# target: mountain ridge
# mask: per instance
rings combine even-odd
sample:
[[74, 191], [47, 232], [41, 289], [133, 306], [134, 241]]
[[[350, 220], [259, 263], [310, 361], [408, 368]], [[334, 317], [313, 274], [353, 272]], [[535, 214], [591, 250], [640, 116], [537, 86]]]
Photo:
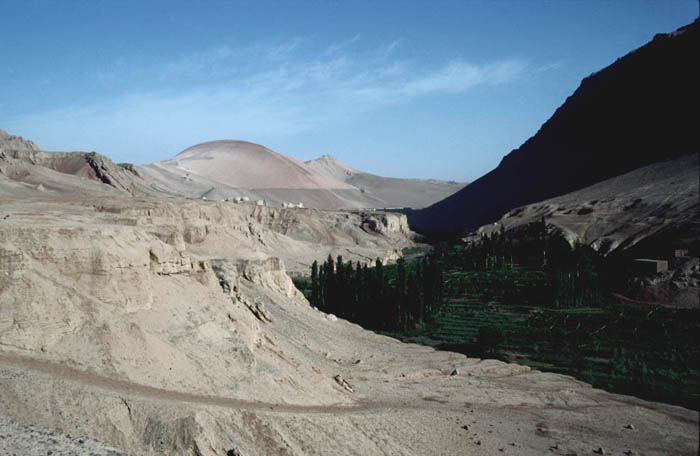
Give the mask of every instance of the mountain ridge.
[[305, 164], [320, 173], [333, 177], [357, 188], [365, 194], [369, 194], [389, 203], [384, 207], [399, 208], [409, 207], [418, 208], [427, 206], [433, 202], [439, 200], [441, 195], [447, 195], [452, 194], [464, 186], [462, 183], [432, 179], [399, 178], [378, 176], [367, 172], [361, 171], [351, 167], [330, 154], [326, 154], [316, 159], [306, 161]]
[[700, 151], [700, 139], [693, 124], [693, 118], [683, 114], [692, 110], [700, 96], [697, 82], [700, 78], [700, 72], [693, 62], [700, 49], [700, 19], [671, 33], [659, 34], [651, 41], [582, 80], [580, 85], [539, 129], [535, 134], [501, 160], [499, 166], [451, 196], [411, 215], [408, 219], [415, 229], [427, 231], [446, 231], [476, 228], [494, 221], [513, 208], [577, 190], [652, 163]]

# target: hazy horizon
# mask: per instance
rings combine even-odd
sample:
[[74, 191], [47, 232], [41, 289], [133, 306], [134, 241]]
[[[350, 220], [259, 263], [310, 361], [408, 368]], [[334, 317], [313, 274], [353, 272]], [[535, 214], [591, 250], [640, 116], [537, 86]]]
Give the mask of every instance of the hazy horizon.
[[4, 3], [5, 26], [0, 32], [4, 65], [0, 70], [0, 128], [32, 140], [47, 150], [95, 150], [117, 161], [143, 163], [167, 159], [196, 143], [220, 139], [236, 139], [254, 142], [304, 162], [328, 153], [355, 168], [382, 176], [472, 181], [497, 166], [502, 157], [532, 136], [587, 76], [662, 33], [670, 32], [697, 18], [698, 2], [568, 2], [527, 4], [514, 2], [358, 3], [335, 5], [326, 3], [158, 2], [71, 2], [61, 3], [8, 1]]

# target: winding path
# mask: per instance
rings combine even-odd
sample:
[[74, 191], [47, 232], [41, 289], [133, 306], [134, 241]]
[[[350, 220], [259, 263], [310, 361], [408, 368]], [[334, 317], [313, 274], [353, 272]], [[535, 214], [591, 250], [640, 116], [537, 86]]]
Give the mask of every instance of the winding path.
[[357, 400], [354, 405], [301, 405], [259, 402], [220, 396], [214, 396], [163, 389], [83, 371], [75, 368], [48, 361], [0, 352], [0, 368], [4, 366], [23, 369], [41, 373], [54, 377], [102, 389], [111, 392], [148, 399], [221, 407], [235, 409], [300, 414], [354, 414], [366, 412], [414, 409], [421, 410], [432, 408], [446, 409], [451, 407], [445, 405], [438, 407], [434, 404], [412, 404]]

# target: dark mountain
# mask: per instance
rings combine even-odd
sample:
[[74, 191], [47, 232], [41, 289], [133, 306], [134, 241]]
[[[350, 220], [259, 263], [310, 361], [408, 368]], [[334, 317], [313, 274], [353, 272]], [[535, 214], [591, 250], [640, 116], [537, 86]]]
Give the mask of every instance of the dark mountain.
[[437, 232], [474, 228], [494, 221], [513, 208], [571, 192], [652, 163], [700, 151], [700, 132], [698, 120], [700, 91], [700, 19], [670, 34], [659, 34], [650, 42], [583, 80], [579, 87], [538, 131], [520, 147], [504, 157], [498, 167], [453, 195], [423, 210], [415, 212], [408, 217], [413, 229]]

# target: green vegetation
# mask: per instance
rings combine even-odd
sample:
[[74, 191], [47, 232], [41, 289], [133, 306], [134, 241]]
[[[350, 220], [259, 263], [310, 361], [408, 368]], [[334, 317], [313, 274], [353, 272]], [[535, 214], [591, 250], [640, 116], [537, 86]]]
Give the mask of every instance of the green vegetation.
[[[311, 283], [298, 285], [318, 307], [386, 334], [408, 341], [430, 345], [479, 357], [492, 357], [528, 365], [538, 369], [571, 375], [606, 390], [700, 409], [699, 350], [700, 318], [698, 310], [641, 307], [622, 303], [612, 298], [611, 292], [626, 287], [625, 259], [603, 257], [587, 246], [571, 246], [560, 236], [548, 234], [543, 220], [514, 235], [499, 233], [469, 244], [456, 239], [435, 245], [430, 257], [419, 262], [356, 268], [326, 262], [316, 273], [324, 281], [313, 295]], [[340, 270], [329, 283], [330, 269]]]
[[443, 283], [440, 263], [430, 258], [424, 258], [419, 262], [408, 264], [400, 259], [394, 267], [385, 268], [378, 258], [373, 268], [360, 264], [344, 263], [341, 255], [334, 259], [329, 256], [326, 262], [320, 266], [315, 261], [312, 266], [310, 284], [297, 281], [297, 286], [304, 290], [312, 304], [321, 310], [361, 324], [368, 329], [405, 331], [410, 328], [424, 327], [439, 310], [439, 306], [442, 301], [442, 289]]

